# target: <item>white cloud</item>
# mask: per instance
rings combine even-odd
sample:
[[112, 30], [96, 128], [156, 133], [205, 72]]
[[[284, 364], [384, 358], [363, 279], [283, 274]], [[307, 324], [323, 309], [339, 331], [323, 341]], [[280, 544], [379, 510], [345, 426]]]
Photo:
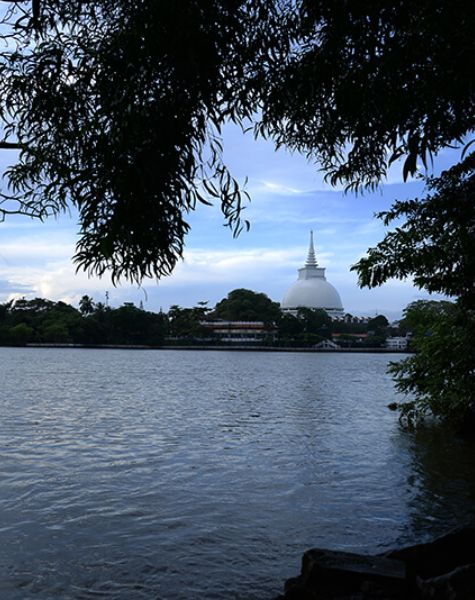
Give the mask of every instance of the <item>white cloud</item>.
[[[213, 250], [206, 248], [187, 249], [184, 261], [179, 263], [173, 275], [160, 281], [143, 281], [143, 290], [125, 283], [114, 289], [109, 278], [88, 277], [84, 272], [75, 273], [75, 269], [69, 258], [46, 261], [40, 266], [3, 266], [0, 270], [0, 278], [8, 287], [3, 289], [3, 299], [0, 289], [0, 300], [4, 301], [13, 296], [40, 297], [64, 301], [76, 305], [83, 294], [91, 295], [96, 301], [105, 301], [105, 290], [109, 291], [111, 304], [116, 307], [126, 301], [138, 303], [141, 299], [148, 310], [168, 309], [171, 304], [191, 306], [204, 299], [209, 300], [211, 307], [233, 289], [243, 287], [266, 293], [273, 299], [279, 301], [287, 288], [296, 280], [298, 267], [303, 266], [308, 246], [300, 245], [277, 250], [273, 247]], [[413, 287], [410, 281], [391, 281], [381, 288], [373, 290], [359, 290], [356, 273], [350, 272], [346, 251], [352, 245], [348, 243], [332, 251], [318, 251], [318, 262], [326, 268], [327, 279], [339, 290], [346, 311], [356, 314], [372, 315], [376, 312], [388, 313], [389, 318], [396, 318], [408, 303], [425, 295]], [[14, 285], [23, 286], [14, 294]]]
[[278, 272], [302, 262], [302, 247], [297, 247], [284, 250], [277, 250], [270, 248], [253, 248], [242, 250], [220, 250], [194, 249], [186, 252], [184, 261], [179, 263], [172, 277], [163, 280], [162, 285], [168, 287], [187, 285], [194, 282], [237, 282], [241, 279], [256, 281], [262, 281], [262, 277], [275, 277]]
[[35, 262], [40, 260], [57, 259], [62, 259], [71, 257], [74, 252], [74, 246], [70, 238], [62, 242], [56, 241], [48, 242], [46, 237], [33, 239], [21, 237], [16, 240], [0, 244], [0, 265], [3, 263], [8, 264], [12, 262], [22, 262], [26, 259]]
[[262, 185], [260, 189], [271, 192], [274, 194], [290, 195], [297, 194], [302, 194], [303, 190], [292, 187], [286, 186], [281, 183], [272, 181], [262, 181]]
[[75, 297], [82, 294], [100, 291], [112, 286], [110, 279], [88, 278], [84, 272], [75, 273], [74, 265], [68, 260], [51, 262], [34, 268], [28, 266], [16, 267], [8, 267], [0, 269], [0, 275], [10, 283], [10, 287], [15, 285], [28, 287], [32, 291], [25, 295], [29, 297], [36, 296], [58, 300]]

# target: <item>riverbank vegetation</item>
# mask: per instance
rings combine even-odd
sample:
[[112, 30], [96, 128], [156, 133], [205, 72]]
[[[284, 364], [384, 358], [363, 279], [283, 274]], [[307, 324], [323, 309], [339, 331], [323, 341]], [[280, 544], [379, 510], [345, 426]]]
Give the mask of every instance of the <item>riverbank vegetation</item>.
[[398, 389], [410, 395], [410, 400], [400, 404], [402, 419], [408, 422], [415, 422], [431, 414], [465, 429], [475, 426], [475, 255], [475, 155], [473, 154], [438, 177], [426, 179], [428, 194], [425, 198], [396, 202], [390, 211], [378, 215], [386, 225], [398, 220], [399, 226], [391, 232], [352, 269], [358, 270], [360, 285], [371, 287], [381, 285], [391, 278], [401, 279], [412, 276], [416, 285], [425, 291], [440, 293], [455, 299], [454, 303], [416, 303], [406, 310], [405, 321], [414, 333], [413, 344], [416, 354], [389, 367]]
[[404, 322], [413, 333], [411, 343], [415, 353], [399, 362], [391, 362], [389, 369], [399, 391], [407, 393], [410, 399], [399, 404], [402, 422], [411, 425], [415, 424], [430, 415], [434, 415], [453, 425], [458, 429], [473, 435], [475, 428], [475, 351], [474, 347], [475, 331], [475, 315], [473, 311], [462, 310], [459, 303], [439, 302], [417, 302], [406, 309]]
[[[387, 336], [406, 331], [389, 325], [388, 320], [382, 314], [365, 320], [348, 314], [341, 320], [333, 320], [322, 310], [300, 309], [297, 315], [285, 314], [280, 311], [279, 305], [268, 298], [265, 294], [243, 289], [238, 289], [231, 292], [212, 309], [204, 301], [191, 308], [171, 306], [168, 312], [152, 312], [128, 303], [116, 308], [97, 302], [87, 295], [82, 297], [77, 308], [66, 303], [37, 298], [29, 300], [23, 298], [0, 305], [0, 345], [19, 346], [29, 344], [144, 345], [150, 346], [171, 345], [227, 345], [226, 327], [215, 329], [220, 324], [244, 324], [242, 330], [246, 331], [245, 323], [261, 323], [259, 329], [261, 336], [252, 340], [246, 337], [243, 343], [287, 347], [312, 347], [324, 340], [335, 339], [340, 347], [369, 348], [383, 348]], [[233, 337], [234, 344], [239, 338]]]

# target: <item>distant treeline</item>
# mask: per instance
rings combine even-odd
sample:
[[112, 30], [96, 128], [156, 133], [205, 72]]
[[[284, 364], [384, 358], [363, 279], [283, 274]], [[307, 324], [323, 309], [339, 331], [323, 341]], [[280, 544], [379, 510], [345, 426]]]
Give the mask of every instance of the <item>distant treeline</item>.
[[[231, 292], [212, 309], [208, 307], [208, 302], [199, 302], [195, 307], [185, 308], [175, 305], [167, 312], [151, 312], [128, 302], [115, 309], [84, 294], [77, 308], [66, 303], [39, 298], [28, 300], [24, 298], [0, 304], [0, 345], [22, 346], [31, 343], [57, 344], [116, 345], [142, 345], [159, 346], [165, 344], [189, 344], [210, 343], [210, 333], [202, 322], [209, 320], [261, 321], [268, 326], [270, 335], [264, 342], [270, 345], [311, 347], [322, 340], [337, 336], [339, 345], [347, 347], [379, 347], [383, 345], [387, 336], [399, 334], [398, 330], [391, 328], [383, 314], [366, 321], [347, 314], [344, 320], [332, 320], [324, 310], [301, 309], [297, 316], [282, 313], [278, 304], [269, 299], [265, 294], [243, 289], [238, 289]], [[219, 338], [211, 341], [219, 344]]]

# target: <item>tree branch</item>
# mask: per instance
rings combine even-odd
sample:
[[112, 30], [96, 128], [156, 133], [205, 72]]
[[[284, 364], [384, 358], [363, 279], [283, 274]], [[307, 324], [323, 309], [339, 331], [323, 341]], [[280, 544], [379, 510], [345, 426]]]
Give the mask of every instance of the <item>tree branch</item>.
[[7, 215], [18, 215], [25, 216], [42, 221], [44, 220], [44, 217], [37, 213], [24, 210], [20, 209], [16, 210], [11, 210], [0, 208], [0, 223], [4, 222]]
[[[0, 141], [0, 149], [9, 149], [20, 150], [24, 148], [22, 144], [10, 142], [2, 141]], [[5, 0], [0, 0], [0, 1], [4, 1]]]

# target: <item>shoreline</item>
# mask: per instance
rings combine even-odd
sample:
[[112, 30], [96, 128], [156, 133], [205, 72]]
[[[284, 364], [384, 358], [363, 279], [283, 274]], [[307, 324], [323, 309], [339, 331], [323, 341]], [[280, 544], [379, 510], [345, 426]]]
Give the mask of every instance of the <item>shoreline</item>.
[[1, 346], [8, 348], [20, 347], [27, 348], [55, 348], [66, 349], [70, 348], [89, 349], [143, 350], [183, 350], [222, 351], [259, 352], [281, 352], [314, 353], [371, 353], [394, 354], [409, 354], [414, 353], [409, 350], [382, 348], [340, 348], [336, 349], [330, 348], [281, 347], [263, 346], [253, 346], [207, 345], [160, 345], [162, 346], [123, 344], [125, 345], [109, 344], [99, 344], [95, 345], [91, 344], [55, 343], [29, 343], [24, 346]]

